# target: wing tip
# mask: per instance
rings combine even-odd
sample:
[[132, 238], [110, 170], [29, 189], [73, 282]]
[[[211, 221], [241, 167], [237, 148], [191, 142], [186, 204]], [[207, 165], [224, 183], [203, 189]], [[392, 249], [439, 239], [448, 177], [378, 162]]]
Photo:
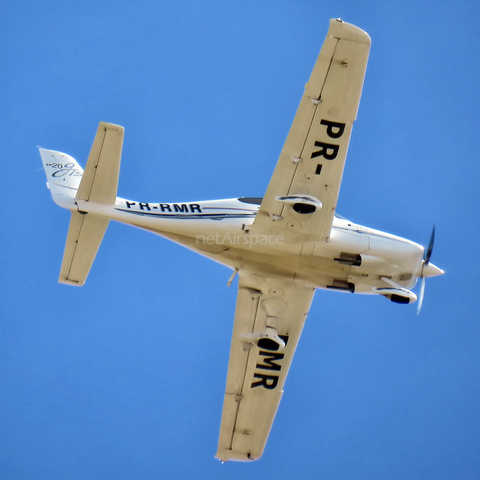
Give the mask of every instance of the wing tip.
[[229, 461], [250, 462], [255, 461], [261, 458], [262, 454], [258, 455], [254, 455], [250, 453], [246, 453], [232, 450], [225, 448], [220, 447], [217, 452], [215, 456], [216, 459], [223, 463]]
[[356, 26], [352, 24], [346, 22], [340, 18], [335, 19], [330, 19], [330, 26], [328, 35], [337, 38], [352, 41], [359, 43], [371, 44], [371, 39], [367, 32]]
[[85, 282], [86, 281], [80, 280], [74, 280], [69, 278], [64, 275], [61, 274], [58, 280], [58, 283], [64, 284], [66, 285], [79, 287], [84, 286]]

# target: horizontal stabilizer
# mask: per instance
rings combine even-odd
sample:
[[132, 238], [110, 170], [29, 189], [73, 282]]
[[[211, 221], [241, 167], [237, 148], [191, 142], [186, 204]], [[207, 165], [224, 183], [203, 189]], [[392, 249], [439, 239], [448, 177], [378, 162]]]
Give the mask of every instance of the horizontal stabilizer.
[[110, 220], [76, 212], [72, 212], [62, 264], [60, 273], [59, 282], [71, 285], [82, 286], [85, 282], [99, 247], [109, 223]]
[[121, 156], [123, 141], [124, 131], [123, 127], [105, 122], [100, 122], [87, 162], [79, 188], [75, 198], [78, 200], [89, 201], [112, 205], [115, 203], [117, 192]]

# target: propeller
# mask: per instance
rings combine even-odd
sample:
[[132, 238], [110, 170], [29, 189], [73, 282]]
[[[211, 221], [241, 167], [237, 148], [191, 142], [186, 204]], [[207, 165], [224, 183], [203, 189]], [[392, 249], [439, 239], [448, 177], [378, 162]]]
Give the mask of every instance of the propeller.
[[430, 264], [430, 261], [433, 249], [435, 236], [435, 225], [433, 228], [428, 246], [426, 250], [424, 250], [424, 256], [420, 273], [421, 283], [419, 295], [418, 304], [417, 314], [419, 314], [423, 304], [424, 295], [425, 291], [425, 286], [426, 278], [430, 276], [440, 275], [445, 272], [432, 264]]
[[435, 237], [435, 226], [433, 226], [433, 227], [430, 239], [427, 250], [425, 256], [424, 260], [424, 264], [429, 264], [433, 249]]

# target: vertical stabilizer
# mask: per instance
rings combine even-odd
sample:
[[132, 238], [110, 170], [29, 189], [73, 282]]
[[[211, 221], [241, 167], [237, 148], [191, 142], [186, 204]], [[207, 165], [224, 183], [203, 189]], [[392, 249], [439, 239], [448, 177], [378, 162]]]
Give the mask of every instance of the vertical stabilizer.
[[59, 206], [69, 209], [76, 209], [75, 199], [83, 174], [83, 170], [73, 158], [65, 153], [39, 148], [40, 153], [47, 179], [47, 184], [53, 199]]

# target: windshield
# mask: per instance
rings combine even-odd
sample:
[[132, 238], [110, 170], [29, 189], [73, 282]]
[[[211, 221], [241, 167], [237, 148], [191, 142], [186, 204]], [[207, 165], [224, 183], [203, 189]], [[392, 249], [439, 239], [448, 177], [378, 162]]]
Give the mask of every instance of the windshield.
[[263, 199], [264, 198], [258, 197], [242, 197], [238, 198], [239, 201], [245, 203], [260, 205]]

